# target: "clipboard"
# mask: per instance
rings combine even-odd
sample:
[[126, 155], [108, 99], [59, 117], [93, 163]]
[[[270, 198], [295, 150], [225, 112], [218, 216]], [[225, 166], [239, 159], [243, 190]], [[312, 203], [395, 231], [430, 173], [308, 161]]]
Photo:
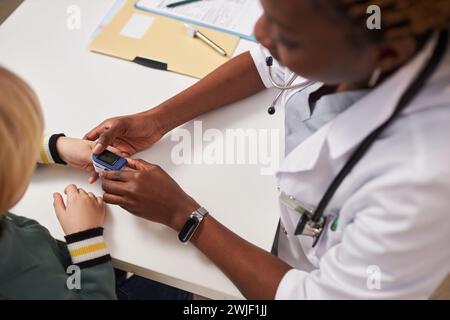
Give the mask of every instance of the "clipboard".
[[[253, 33], [254, 25], [262, 14], [263, 10], [259, 0], [243, 0], [237, 1], [223, 0], [205, 1], [201, 3], [198, 2], [191, 4], [196, 9], [189, 13], [186, 13], [184, 8], [190, 5], [183, 6], [179, 8], [171, 9], [166, 8], [166, 5], [175, 1], [163, 0], [139, 0], [135, 3], [135, 7], [141, 10], [180, 20], [188, 23], [197, 25], [239, 36], [239, 37], [250, 41], [257, 42]], [[235, 17], [234, 22], [231, 17]]]
[[127, 0], [113, 18], [102, 28], [89, 45], [90, 51], [130, 61], [147, 67], [174, 72], [198, 78], [202, 78], [230, 59], [239, 41], [239, 37], [215, 30], [203, 27], [198, 27], [199, 30], [221, 46], [229, 55], [225, 57], [216, 52], [210, 47], [198, 39], [188, 36], [183, 22], [136, 9], [133, 0]]

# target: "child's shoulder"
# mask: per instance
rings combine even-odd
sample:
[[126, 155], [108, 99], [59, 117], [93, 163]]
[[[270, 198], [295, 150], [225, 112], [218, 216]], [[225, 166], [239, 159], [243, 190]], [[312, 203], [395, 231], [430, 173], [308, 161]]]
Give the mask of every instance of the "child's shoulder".
[[7, 212], [4, 216], [2, 220], [2, 223], [8, 224], [12, 224], [18, 227], [23, 227], [41, 225], [35, 220], [20, 216]]

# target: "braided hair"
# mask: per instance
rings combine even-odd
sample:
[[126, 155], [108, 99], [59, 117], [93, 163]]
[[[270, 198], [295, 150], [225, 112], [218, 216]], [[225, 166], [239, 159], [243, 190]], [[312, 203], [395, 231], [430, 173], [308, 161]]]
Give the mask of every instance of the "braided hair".
[[[414, 36], [419, 42], [419, 44], [424, 42], [432, 32], [450, 28], [450, 0], [320, 0], [322, 1], [312, 0], [316, 6], [320, 3], [321, 8], [328, 7], [328, 12], [333, 11], [334, 18], [339, 18], [341, 22], [343, 16], [350, 24], [353, 35], [357, 35], [356, 39], [374, 42], [379, 42], [393, 40], [400, 37], [407, 36]], [[367, 8], [372, 5], [377, 5], [381, 10], [381, 29], [369, 30], [366, 25], [367, 17], [368, 19]]]
[[448, 28], [450, 23], [450, 1], [446, 0], [379, 0], [371, 1], [349, 0], [338, 0], [348, 7], [348, 12], [351, 17], [355, 19], [365, 18], [367, 5], [375, 4], [379, 6], [382, 11], [383, 26], [385, 38], [390, 39], [395, 38], [400, 36], [411, 35], [419, 36], [427, 32], [440, 29]]

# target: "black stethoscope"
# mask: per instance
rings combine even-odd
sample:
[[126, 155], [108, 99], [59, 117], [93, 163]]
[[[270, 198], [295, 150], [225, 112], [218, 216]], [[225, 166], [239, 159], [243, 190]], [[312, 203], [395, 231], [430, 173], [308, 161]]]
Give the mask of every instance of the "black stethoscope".
[[[300, 219], [296, 227], [295, 235], [303, 235], [312, 236], [314, 240], [313, 247], [316, 245], [326, 225], [326, 217], [324, 217], [324, 212], [335, 193], [344, 180], [367, 152], [380, 135], [396, 118], [409, 104], [424, 86], [426, 82], [434, 72], [442, 59], [446, 51], [448, 43], [448, 30], [439, 33], [438, 42], [430, 59], [415, 79], [406, 90], [399, 101], [393, 113], [389, 118], [362, 141], [338, 174], [331, 183], [319, 203], [315, 210], [305, 208], [291, 196], [281, 193], [280, 197], [280, 201], [300, 214]], [[281, 90], [268, 110], [269, 114], [275, 114], [275, 105], [286, 90], [297, 89], [303, 90], [315, 83], [314, 81], [306, 81], [297, 85], [292, 85], [297, 76], [293, 75], [289, 80], [286, 85], [280, 85], [275, 82], [272, 75], [272, 71], [273, 57], [267, 57], [266, 62], [269, 69], [269, 74], [270, 80], [275, 87]]]

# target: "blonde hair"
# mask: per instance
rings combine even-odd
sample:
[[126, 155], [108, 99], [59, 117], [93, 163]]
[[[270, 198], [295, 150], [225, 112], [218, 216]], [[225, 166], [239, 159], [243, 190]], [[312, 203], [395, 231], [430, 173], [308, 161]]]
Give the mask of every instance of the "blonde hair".
[[4, 214], [18, 197], [28, 183], [34, 170], [41, 137], [43, 133], [43, 117], [37, 97], [31, 88], [19, 77], [13, 73], [1, 67], [0, 68], [0, 169], [0, 215]]

